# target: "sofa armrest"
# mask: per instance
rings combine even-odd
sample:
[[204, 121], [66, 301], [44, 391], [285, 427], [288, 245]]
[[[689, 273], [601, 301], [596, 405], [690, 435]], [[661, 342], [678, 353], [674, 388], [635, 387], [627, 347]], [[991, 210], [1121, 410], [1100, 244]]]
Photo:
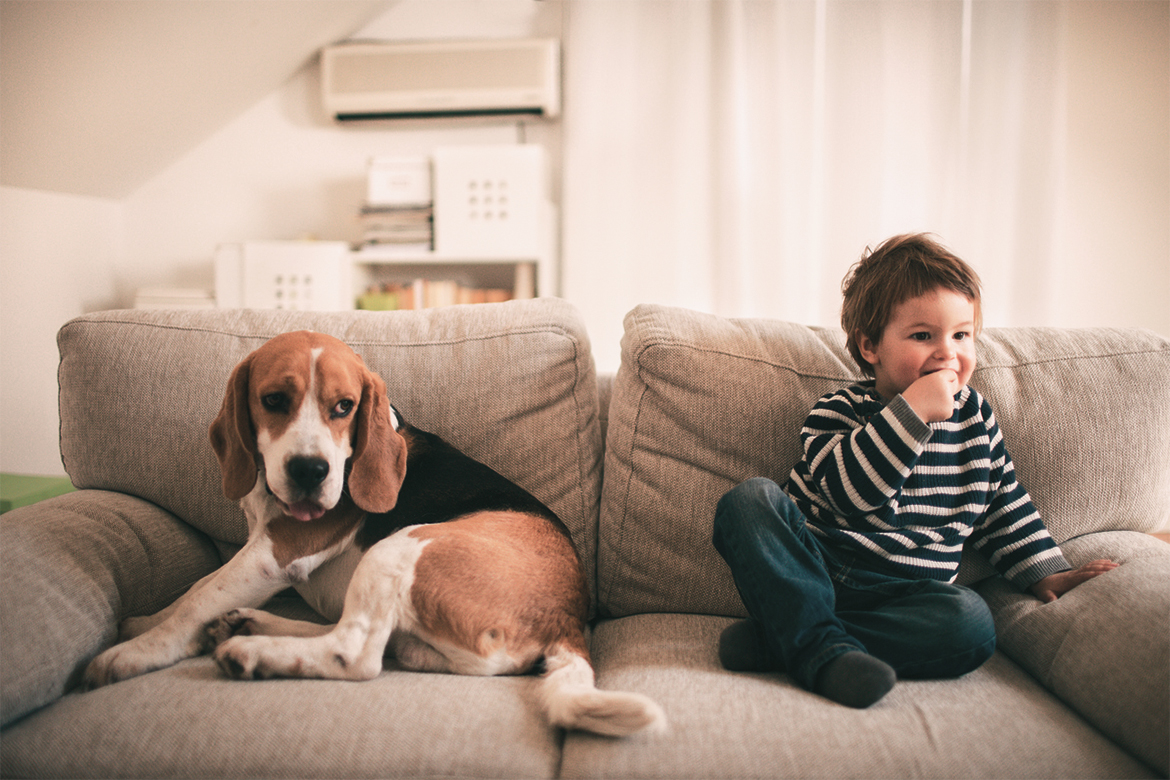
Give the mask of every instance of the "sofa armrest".
[[141, 499], [117, 493], [83, 490], [0, 515], [0, 657], [4, 658], [0, 681], [0, 726], [55, 700], [78, 683], [88, 661], [116, 639], [119, 620], [130, 615], [150, 614], [169, 604], [194, 582], [220, 566], [220, 557], [210, 539], [172, 515]]
[[1121, 564], [1117, 569], [1078, 586], [1053, 603], [1044, 604], [996, 576], [978, 587], [994, 613], [999, 648], [1091, 723], [1164, 776], [1170, 772], [1170, 705], [1166, 693], [1170, 686], [1170, 545], [1135, 531], [1097, 532], [1064, 542], [1060, 547], [1074, 567], [1099, 558], [1109, 558]]

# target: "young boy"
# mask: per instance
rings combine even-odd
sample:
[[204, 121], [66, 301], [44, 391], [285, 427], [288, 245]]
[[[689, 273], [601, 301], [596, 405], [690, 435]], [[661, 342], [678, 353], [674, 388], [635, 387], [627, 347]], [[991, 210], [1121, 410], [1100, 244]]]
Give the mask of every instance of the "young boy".
[[976, 365], [975, 338], [981, 326], [979, 279], [968, 265], [926, 235], [895, 236], [861, 258], [844, 281], [842, 320], [850, 353], [870, 379], [826, 395], [815, 404], [800, 433], [805, 453], [783, 488], [764, 478], [751, 479], [728, 492], [717, 505], [713, 542], [729, 566], [751, 619], [731, 625], [720, 639], [720, 658], [726, 668], [738, 671], [786, 670], [802, 686], [846, 706], [865, 708], [880, 700], [899, 678], [956, 678], [980, 666], [995, 650], [995, 630], [989, 608], [974, 591], [954, 584], [964, 543], [969, 540], [1005, 578], [1047, 602], [1117, 565], [1098, 560], [1073, 571], [1046, 529], [1024, 488], [1018, 482], [989, 404], [967, 385]]

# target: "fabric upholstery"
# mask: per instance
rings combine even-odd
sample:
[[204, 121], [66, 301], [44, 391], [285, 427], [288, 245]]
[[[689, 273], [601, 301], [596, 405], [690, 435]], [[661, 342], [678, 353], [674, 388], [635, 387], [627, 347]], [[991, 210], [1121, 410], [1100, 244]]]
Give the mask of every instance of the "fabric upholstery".
[[1152, 777], [1153, 773], [1095, 730], [1001, 654], [959, 681], [901, 681], [887, 697], [868, 710], [853, 710], [804, 691], [782, 674], [736, 674], [723, 671], [717, 657], [718, 636], [731, 621], [719, 617], [662, 614], [633, 616], [601, 623], [594, 632], [593, 652], [600, 687], [638, 691], [662, 703], [671, 724], [669, 733], [660, 737], [638, 736], [620, 742], [572, 732], [565, 740], [564, 778], [687, 778], [710, 777], [759, 778], [797, 777], [960, 778], [1003, 777], [1050, 778]]
[[330, 334], [347, 342], [386, 383], [390, 400], [412, 424], [437, 434], [520, 484], [550, 506], [569, 527], [591, 583], [602, 462], [596, 383], [590, 345], [577, 311], [563, 301], [542, 300], [393, 313], [328, 313], [233, 311], [125, 311], [91, 314], [68, 323], [59, 333], [62, 460], [77, 487], [121, 491], [159, 504], [220, 542], [241, 545], [248, 534], [242, 510], [223, 496], [219, 469], [208, 439], [208, 427], [219, 410], [229, 373], [240, 360], [275, 334], [306, 328]]
[[[620, 368], [612, 389], [599, 537], [598, 590], [601, 613], [612, 616], [675, 611], [734, 616], [745, 614], [727, 568], [709, 543], [715, 504], [728, 489], [751, 476], [766, 476], [783, 483], [801, 452], [799, 432], [807, 412], [821, 394], [859, 378], [839, 331], [761, 319], [736, 320], [660, 306], [640, 306], [627, 315]], [[1019, 475], [1058, 542], [1092, 531], [1115, 529], [1150, 530], [1170, 522], [1170, 341], [1144, 331], [1097, 329], [1083, 331], [1021, 328], [985, 331], [979, 342], [979, 365], [971, 383], [990, 400]], [[980, 556], [967, 554], [958, 582], [969, 583], [994, 573]]]
[[1102, 731], [1164, 775], [1170, 774], [1170, 649], [1170, 545], [1146, 535], [1129, 532], [1099, 532], [1068, 541], [1062, 546], [1073, 567], [1105, 556], [1123, 565], [1074, 589], [1049, 605], [1016, 591], [1000, 579], [990, 579], [979, 588], [994, 613], [999, 648]]
[[215, 548], [205, 536], [158, 507], [123, 494], [87, 491], [66, 495], [0, 515], [0, 687], [0, 716], [4, 725], [57, 698], [76, 684], [89, 659], [114, 641], [120, 617], [153, 613], [170, 603], [195, 581], [222, 565]]
[[374, 680], [359, 683], [306, 680], [233, 681], [224, 677], [210, 658], [204, 657], [84, 694], [74, 694], [6, 729], [0, 747], [3, 777], [274, 778], [350, 778], [555, 777], [559, 763], [560, 733], [546, 724], [535, 700], [536, 677], [481, 678], [387, 670]]

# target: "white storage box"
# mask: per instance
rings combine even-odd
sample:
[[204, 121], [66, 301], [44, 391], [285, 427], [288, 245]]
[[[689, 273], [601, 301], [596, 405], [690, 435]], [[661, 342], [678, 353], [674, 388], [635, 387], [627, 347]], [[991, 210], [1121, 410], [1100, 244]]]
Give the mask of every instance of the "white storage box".
[[446, 257], [507, 258], [529, 258], [541, 256], [544, 249], [544, 226], [542, 217], [546, 208], [546, 162], [543, 147], [536, 145], [497, 145], [469, 147], [440, 147], [434, 151], [435, 252]]
[[366, 205], [404, 207], [430, 206], [432, 202], [432, 179], [430, 158], [424, 157], [374, 157], [369, 161]]
[[216, 254], [216, 300], [218, 308], [282, 309], [308, 311], [353, 310], [352, 265], [348, 243], [332, 241], [249, 241], [244, 243], [220, 245]]

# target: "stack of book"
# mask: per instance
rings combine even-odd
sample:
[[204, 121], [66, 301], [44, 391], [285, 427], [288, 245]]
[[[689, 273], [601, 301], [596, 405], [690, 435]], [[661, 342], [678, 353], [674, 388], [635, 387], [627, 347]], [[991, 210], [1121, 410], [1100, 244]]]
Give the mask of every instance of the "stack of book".
[[362, 208], [360, 217], [363, 227], [362, 248], [397, 249], [405, 253], [430, 251], [433, 243], [433, 211], [431, 207], [408, 208], [368, 204]]
[[432, 251], [434, 241], [433, 216], [434, 211], [431, 180], [431, 163], [429, 157], [375, 157], [369, 162], [367, 197], [359, 215], [363, 230], [362, 249], [376, 250], [381, 253], [397, 251], [408, 253]]

